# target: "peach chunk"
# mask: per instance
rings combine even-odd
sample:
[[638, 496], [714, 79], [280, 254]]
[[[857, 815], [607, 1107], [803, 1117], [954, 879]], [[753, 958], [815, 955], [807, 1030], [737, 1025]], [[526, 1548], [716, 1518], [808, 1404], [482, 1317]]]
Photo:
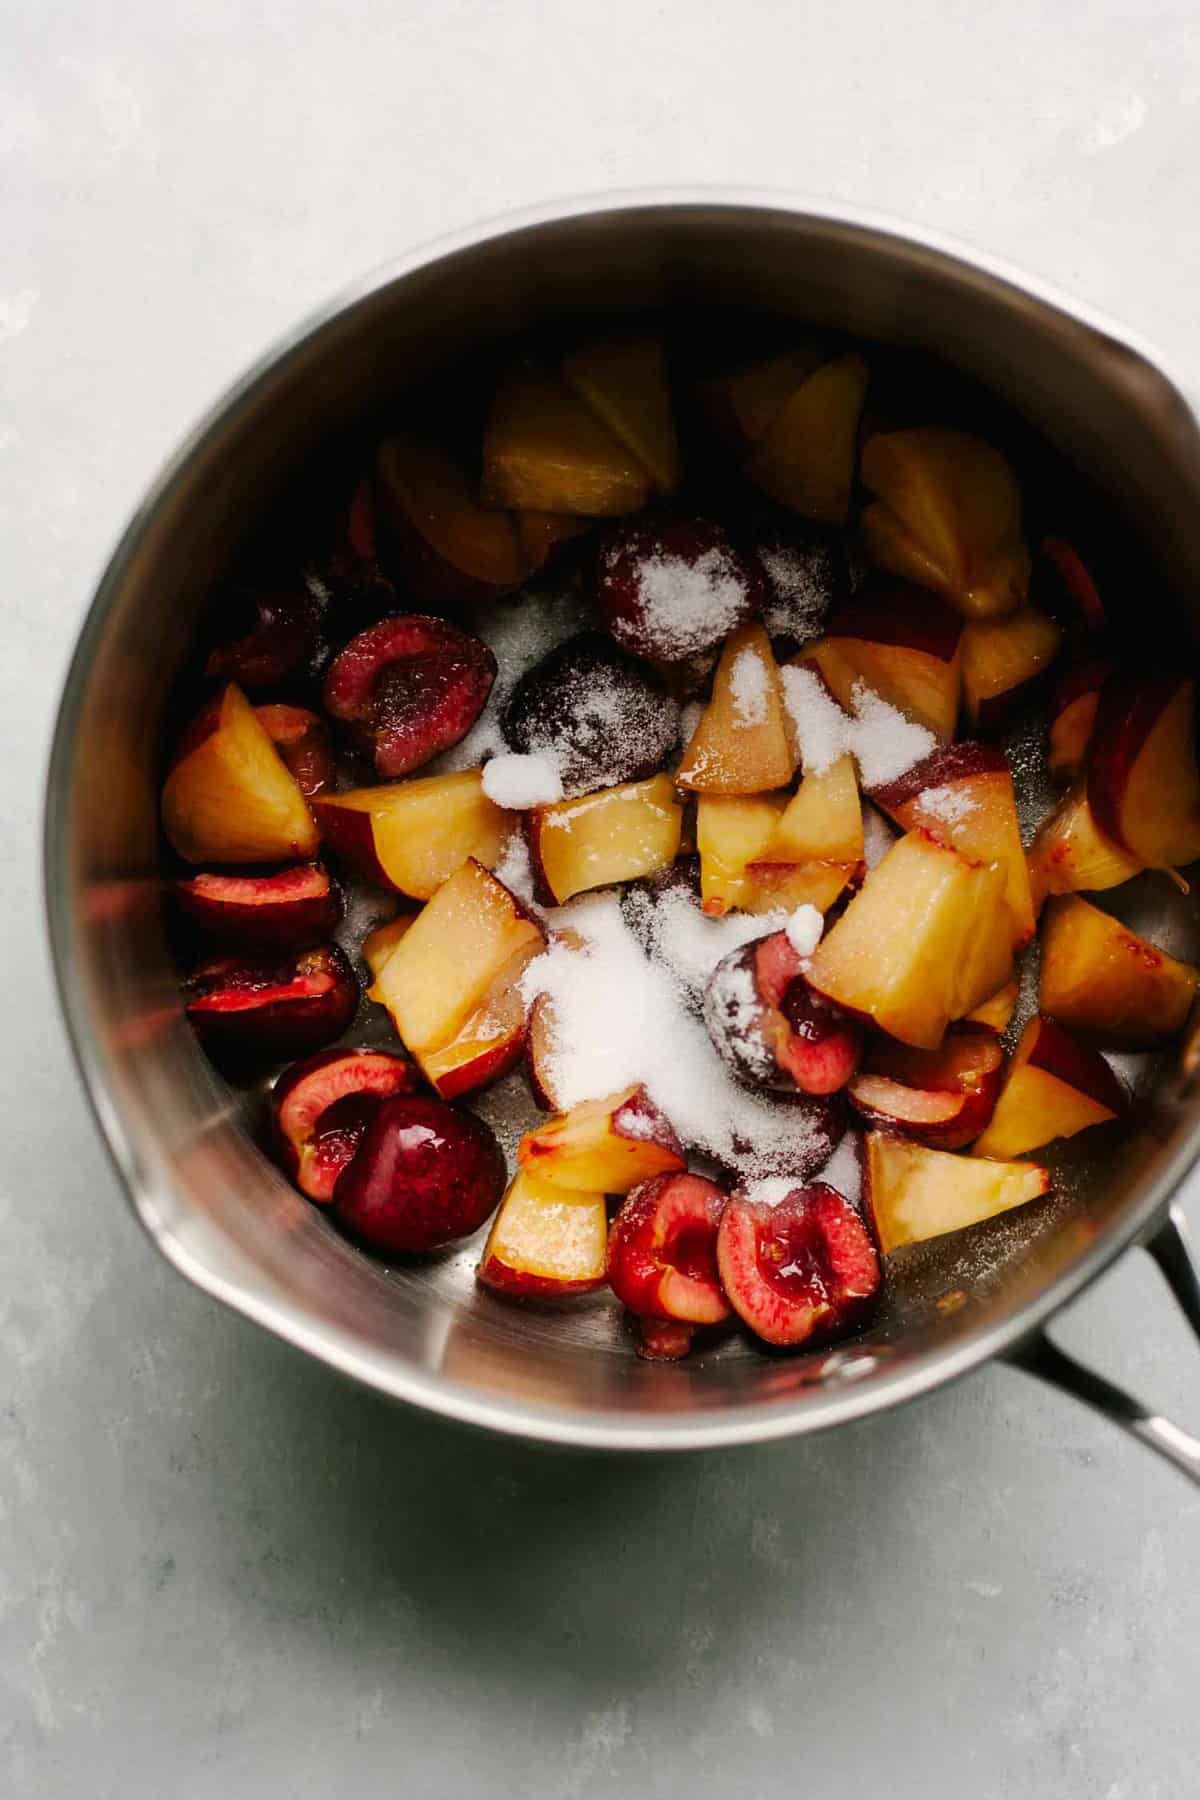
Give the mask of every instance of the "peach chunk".
[[1068, 1138], [1093, 1125], [1122, 1117], [1128, 1109], [1128, 1098], [1118, 1078], [1098, 1051], [1077, 1041], [1055, 1021], [1039, 1015], [1028, 1023], [1015, 1051], [991, 1121], [972, 1149], [973, 1157], [1009, 1159], [1060, 1138]]
[[241, 690], [231, 683], [187, 735], [185, 750], [169, 773], [162, 795], [162, 824], [173, 847], [185, 861], [237, 864], [311, 860], [318, 846], [317, 828], [300, 788]]
[[964, 1016], [964, 1023], [982, 1025], [999, 1037], [1003, 1034], [1011, 1020], [1019, 997], [1020, 983], [1018, 977], [1013, 977], [991, 996]]
[[563, 361], [563, 375], [569, 387], [585, 402], [620, 443], [647, 470], [658, 494], [671, 495], [679, 487], [682, 476], [662, 335], [647, 333], [606, 338], [580, 347]]
[[1116, 1049], [1144, 1049], [1156, 1047], [1180, 1032], [1189, 1016], [1200, 979], [1200, 969], [1166, 954], [1099, 909], [1073, 895], [1050, 900], [1043, 924], [1039, 1003], [1042, 1011], [1073, 1031]]
[[968, 1227], [1047, 1194], [1052, 1186], [1048, 1171], [1028, 1162], [977, 1161], [875, 1130], [867, 1134], [865, 1199], [880, 1248], [885, 1255], [906, 1246]]
[[569, 1192], [522, 1169], [511, 1182], [491, 1227], [477, 1271], [478, 1281], [496, 1291], [518, 1296], [551, 1296], [590, 1291], [603, 1285], [606, 1279], [607, 1211], [604, 1193]]
[[643, 781], [627, 783], [532, 811], [528, 817], [528, 835], [535, 873], [546, 904], [560, 905], [580, 892], [640, 878], [670, 865], [678, 854], [682, 829], [682, 813], [670, 775], [662, 774]]
[[767, 633], [761, 624], [750, 624], [733, 633], [722, 652], [714, 680], [712, 698], [699, 719], [676, 776], [680, 786], [710, 793], [741, 795], [761, 793], [784, 786], [791, 779], [795, 763], [781, 682]]
[[779, 503], [804, 516], [830, 525], [846, 524], [855, 472], [858, 432], [868, 381], [867, 365], [861, 356], [852, 352], [823, 364], [790, 395], [754, 446], [745, 468], [750, 479]]
[[402, 1041], [423, 1066], [452, 1044], [469, 1020], [478, 1014], [502, 977], [516, 979], [524, 963], [544, 946], [544, 932], [507, 888], [478, 863], [469, 859], [434, 894], [380, 967], [372, 992], [387, 1009]]
[[1001, 618], [970, 620], [964, 629], [962, 643], [962, 675], [964, 708], [970, 724], [986, 731], [1003, 724], [1008, 716], [1031, 697], [1037, 683], [1054, 662], [1063, 641], [1063, 631], [1051, 618], [1031, 607]]
[[702, 411], [715, 432], [736, 451], [746, 451], [762, 438], [791, 398], [819, 368], [825, 356], [822, 347], [815, 339], [806, 344], [738, 367], [725, 374], [707, 377], [697, 383], [697, 395]]
[[612, 517], [640, 509], [649, 498], [650, 478], [642, 465], [559, 376], [528, 360], [515, 364], [501, 381], [492, 405], [484, 437], [482, 495], [485, 505], [590, 517]]
[[374, 483], [380, 518], [388, 538], [389, 559], [409, 596], [424, 602], [483, 599], [521, 585], [532, 567], [511, 516], [481, 506], [474, 483], [442, 446], [404, 432], [388, 438], [377, 451]]
[[910, 719], [944, 741], [953, 737], [959, 708], [962, 622], [957, 612], [935, 596], [913, 586], [874, 588], [833, 615], [823, 638], [805, 648], [804, 657], [814, 663], [842, 709], [853, 712], [856, 686], [862, 682]]
[[1032, 562], [1022, 534], [1020, 489], [1006, 458], [982, 440], [959, 431], [930, 427], [872, 435], [864, 447], [860, 471], [865, 485], [879, 497], [863, 513], [862, 528], [868, 554], [880, 566], [942, 594], [968, 618], [985, 618], [1014, 611], [1027, 596]]
[[696, 822], [696, 841], [701, 863], [701, 892], [703, 911], [715, 918], [736, 907], [751, 912], [755, 886], [753, 865], [761, 865], [787, 804], [787, 795], [723, 796], [703, 792], [698, 799]]
[[762, 855], [760, 861], [798, 864], [812, 862], [839, 863], [854, 873], [864, 861], [864, 843], [862, 808], [853, 758], [843, 754], [821, 770], [805, 775], [795, 795], [789, 800]]
[[1104, 835], [1092, 811], [1085, 784], [1075, 784], [1041, 824], [1027, 853], [1031, 890], [1036, 914], [1049, 894], [1104, 890], [1121, 884], [1141, 872], [1143, 864]]
[[1009, 976], [1011, 965], [1011, 922], [1004, 894], [1004, 873], [997, 867], [973, 864], [923, 831], [909, 832], [866, 877], [863, 886], [815, 950], [808, 969], [809, 985], [847, 1011], [872, 1020], [895, 1038], [919, 1048], [937, 1048], [948, 1025], [995, 992]]
[[325, 842], [367, 880], [427, 900], [469, 856], [489, 867], [499, 860], [512, 829], [512, 820], [483, 793], [481, 770], [441, 775], [321, 796], [313, 803]]
[[1093, 735], [1100, 691], [1116, 665], [1108, 658], [1094, 658], [1069, 670], [1059, 683], [1050, 706], [1048, 769], [1053, 780], [1065, 784], [1075, 781], [1083, 772]]
[[683, 1170], [687, 1162], [675, 1131], [640, 1086], [633, 1086], [617, 1094], [578, 1105], [565, 1114], [553, 1118], [521, 1139], [518, 1149], [518, 1164], [541, 1180], [568, 1190], [622, 1194], [655, 1175]]
[[1116, 674], [1101, 689], [1089, 762], [1087, 794], [1097, 824], [1107, 836], [1149, 868], [1178, 868], [1200, 858], [1200, 775], [1195, 748], [1195, 690], [1192, 678], [1179, 672], [1145, 676]]

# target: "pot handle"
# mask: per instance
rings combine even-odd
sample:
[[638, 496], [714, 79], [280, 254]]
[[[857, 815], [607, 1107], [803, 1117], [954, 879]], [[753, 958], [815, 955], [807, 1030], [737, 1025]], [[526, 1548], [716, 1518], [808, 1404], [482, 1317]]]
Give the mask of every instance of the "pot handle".
[[[1200, 1439], [1147, 1409], [1132, 1396], [1063, 1352], [1044, 1331], [1038, 1331], [1006, 1357], [1010, 1363], [1074, 1396], [1132, 1434], [1200, 1486]], [[1186, 1222], [1178, 1206], [1172, 1205], [1144, 1245], [1154, 1258], [1189, 1323], [1200, 1339], [1200, 1269], [1190, 1244]]]

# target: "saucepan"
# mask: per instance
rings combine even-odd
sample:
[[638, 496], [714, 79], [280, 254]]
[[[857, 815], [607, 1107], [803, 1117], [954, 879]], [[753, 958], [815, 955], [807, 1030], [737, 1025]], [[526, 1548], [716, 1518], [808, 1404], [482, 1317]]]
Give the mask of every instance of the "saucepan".
[[[1131, 1138], [1058, 1197], [927, 1248], [894, 1269], [883, 1312], [861, 1339], [806, 1356], [762, 1356], [736, 1340], [681, 1365], [652, 1365], [632, 1357], [606, 1304], [514, 1309], [475, 1289], [469, 1254], [390, 1268], [362, 1256], [290, 1187], [253, 1142], [242, 1098], [204, 1061], [182, 1016], [163, 915], [157, 811], [160, 750], [174, 679], [187, 654], [206, 590], [249, 530], [317, 448], [400, 399], [407, 385], [496, 338], [573, 314], [706, 304], [765, 311], [939, 353], [1011, 404], [1082, 474], [1143, 546], [1147, 567], [1200, 639], [1200, 429], [1193, 411], [1155, 358], [1121, 330], [1000, 265], [870, 214], [755, 193], [705, 191], [596, 198], [549, 208], [449, 238], [375, 274], [294, 331], [215, 405], [150, 489], [108, 564], [81, 632], [63, 695], [48, 777], [45, 880], [50, 934], [67, 1025], [94, 1112], [138, 1217], [165, 1257], [192, 1282], [295, 1347], [383, 1393], [455, 1419], [537, 1440], [602, 1449], [672, 1450], [751, 1442], [836, 1426], [908, 1401], [998, 1357], [1054, 1382], [1097, 1407], [1200, 1482], [1200, 1442], [1066, 1356], [1047, 1335], [1055, 1314], [1131, 1245], [1149, 1250], [1199, 1334], [1200, 1283], [1172, 1197], [1200, 1152], [1200, 1095], [1187, 1052], [1153, 1077]], [[1162, 879], [1143, 903], [1144, 926], [1182, 904]]]

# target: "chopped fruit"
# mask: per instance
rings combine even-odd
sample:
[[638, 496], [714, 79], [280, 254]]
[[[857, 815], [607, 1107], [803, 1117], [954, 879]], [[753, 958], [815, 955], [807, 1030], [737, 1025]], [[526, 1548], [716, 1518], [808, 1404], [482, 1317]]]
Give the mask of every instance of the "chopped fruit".
[[706, 987], [703, 1009], [705, 1022], [714, 1046], [740, 1080], [750, 1087], [821, 1095], [834, 1093], [844, 1087], [856, 1068], [862, 1049], [863, 1027], [810, 989], [804, 977], [805, 959], [794, 949], [785, 930], [737, 948], [718, 963]]
[[738, 905], [740, 910], [756, 915], [782, 910], [792, 912], [801, 906], [811, 906], [824, 913], [833, 905], [857, 872], [852, 865], [814, 861], [792, 865], [764, 861], [747, 864]]
[[486, 1002], [497, 999], [497, 982], [512, 986], [529, 958], [545, 945], [542, 929], [506, 887], [474, 860], [468, 860], [438, 889], [379, 968], [374, 991], [385, 1006], [402, 1041], [424, 1066], [459, 1041], [465, 1027], [486, 1012]]
[[648, 500], [650, 481], [646, 469], [560, 378], [529, 361], [514, 366], [502, 381], [493, 401], [484, 438], [482, 496], [486, 505], [590, 517], [612, 517], [638, 510]]
[[724, 530], [705, 519], [666, 519], [641, 520], [616, 529], [602, 549], [597, 565], [596, 602], [605, 629], [626, 650], [660, 665], [678, 665], [716, 650], [733, 631], [750, 621], [759, 611], [764, 594], [762, 575], [734, 548]]
[[1121, 1117], [1128, 1109], [1128, 1098], [1116, 1075], [1098, 1051], [1075, 1040], [1056, 1021], [1039, 1015], [1028, 1023], [1016, 1048], [990, 1124], [974, 1145], [973, 1156], [1008, 1160], [1060, 1138], [1068, 1138], [1089, 1127]]
[[990, 617], [1014, 611], [1026, 598], [1030, 576], [1030, 557], [1021, 532], [1021, 498], [1015, 477], [1005, 458], [982, 440], [965, 433], [937, 427], [876, 434], [864, 446], [861, 465], [862, 480], [878, 497], [863, 513], [862, 530], [868, 553], [879, 566], [941, 593], [968, 618]]
[[653, 1176], [684, 1170], [686, 1158], [673, 1128], [639, 1085], [607, 1098], [585, 1102], [525, 1135], [518, 1146], [518, 1163], [541, 1180], [569, 1190], [623, 1194]]
[[563, 1111], [563, 1102], [556, 1091], [554, 1072], [557, 1060], [557, 1043], [553, 1004], [548, 994], [540, 994], [535, 998], [528, 1015], [525, 1048], [527, 1072], [532, 1095], [536, 1105], [544, 1112]]
[[511, 819], [484, 794], [480, 769], [322, 796], [314, 804], [323, 837], [330, 848], [347, 861], [366, 880], [380, 886], [392, 887], [417, 899], [428, 899], [469, 857], [489, 867], [499, 861], [512, 829]]
[[1016, 613], [999, 619], [978, 619], [967, 622], [962, 639], [962, 678], [964, 706], [969, 724], [985, 730], [1001, 725], [1015, 709], [1027, 702], [1037, 682], [1051, 666], [1062, 644], [1062, 630], [1052, 619], [1028, 606]]
[[358, 746], [373, 758], [377, 772], [386, 778], [406, 775], [461, 740], [471, 728], [487, 700], [496, 675], [496, 659], [487, 645], [440, 618], [409, 615], [388, 618], [354, 637], [331, 665], [325, 682], [324, 703], [330, 715], [348, 725]]
[[864, 1323], [880, 1285], [879, 1259], [857, 1210], [832, 1187], [817, 1183], [799, 1188], [773, 1206], [735, 1195], [725, 1207], [718, 1234], [718, 1265], [725, 1292], [742, 1321], [763, 1340], [777, 1346], [795, 1346], [849, 1332]]
[[953, 737], [959, 707], [962, 618], [937, 597], [910, 585], [884, 590], [875, 588], [839, 611], [829, 623], [825, 637], [807, 648], [804, 655], [814, 661], [831, 692], [843, 709], [853, 711], [856, 685], [863, 683], [891, 705], [944, 741]]
[[334, 757], [327, 727], [322, 719], [309, 709], [288, 704], [277, 703], [255, 707], [255, 713], [299, 787], [306, 800], [312, 800], [331, 783], [335, 771]]
[[414, 1066], [404, 1057], [391, 1052], [361, 1049], [323, 1051], [289, 1068], [275, 1083], [270, 1102], [274, 1143], [279, 1161], [301, 1192], [319, 1204], [330, 1201], [338, 1177], [352, 1158], [371, 1117], [385, 1098], [415, 1091], [420, 1081]]
[[927, 1147], [904, 1137], [873, 1131], [867, 1134], [865, 1200], [882, 1254], [968, 1227], [1047, 1194], [1052, 1186], [1048, 1171], [1030, 1163], [978, 1161]]
[[521, 977], [532, 958], [542, 947], [537, 942], [521, 950], [500, 973], [481, 1005], [470, 1015], [453, 1039], [438, 1048], [424, 1050], [417, 1056], [427, 1080], [444, 1099], [454, 1099], [489, 1086], [519, 1064], [525, 1051], [526, 1011], [520, 988]]
[[644, 877], [670, 865], [679, 851], [682, 828], [682, 808], [677, 801], [671, 776], [663, 774], [644, 781], [623, 784], [580, 798], [535, 810], [528, 815], [528, 835], [536, 876], [547, 903], [558, 905], [586, 890]]
[[1019, 997], [1020, 985], [1019, 979], [1014, 977], [992, 996], [964, 1016], [964, 1023], [982, 1025], [999, 1037], [1003, 1034], [1011, 1020]]
[[527, 562], [530, 573], [540, 570], [550, 561], [562, 545], [573, 540], [591, 528], [592, 521], [558, 513], [524, 511], [516, 515], [517, 528], [522, 551]]
[[856, 1075], [847, 1088], [848, 1098], [869, 1125], [901, 1132], [931, 1146], [949, 1150], [961, 1148], [981, 1133], [991, 1118], [1002, 1082], [1003, 1056], [996, 1033], [983, 1027], [956, 1027], [948, 1031], [939, 1050], [926, 1051], [880, 1040], [870, 1049], [865, 1070]]
[[1183, 673], [1142, 676], [1117, 674], [1106, 682], [1100, 694], [1088, 771], [1087, 794], [1097, 824], [1111, 839], [1149, 868], [1179, 868], [1200, 857], [1200, 778], [1195, 749], [1195, 693], [1193, 680]]
[[1048, 770], [1053, 780], [1065, 784], [1075, 781], [1083, 773], [1093, 734], [1100, 691], [1116, 665], [1108, 658], [1096, 658], [1069, 671], [1058, 686], [1051, 704], [1048, 753]]
[[493, 1132], [482, 1120], [432, 1097], [400, 1095], [383, 1101], [369, 1121], [351, 1161], [337, 1179], [331, 1211], [343, 1229], [366, 1246], [384, 1254], [432, 1251], [473, 1234], [493, 1212], [504, 1190], [506, 1173], [503, 1154]]
[[1061, 538], [1045, 537], [1039, 547], [1039, 555], [1034, 567], [1034, 583], [1037, 594], [1045, 596], [1044, 602], [1048, 611], [1065, 624], [1079, 623], [1090, 633], [1102, 633], [1107, 623], [1105, 610], [1097, 587], [1084, 561], [1072, 544]]
[[270, 875], [240, 875], [221, 873], [203, 873], [175, 883], [173, 892], [181, 911], [208, 936], [222, 942], [248, 948], [266, 948], [283, 951], [317, 943], [329, 936], [342, 914], [342, 893], [321, 864], [309, 863], [287, 868]]
[[782, 814], [760, 860], [764, 862], [795, 863], [820, 862], [846, 864], [849, 879], [863, 863], [864, 849], [862, 809], [853, 759], [848, 754], [835, 759], [826, 769], [806, 775]]
[[1042, 936], [1039, 1006], [1043, 1012], [1071, 1030], [1118, 1049], [1149, 1049], [1164, 1043], [1184, 1028], [1200, 981], [1200, 969], [1175, 959], [1126, 928], [1119, 921], [1075, 896], [1052, 899], [1047, 907]]
[[236, 618], [235, 635], [210, 652], [204, 668], [207, 676], [234, 681], [245, 690], [275, 687], [296, 676], [311, 673], [319, 651], [320, 611], [312, 596], [303, 588], [289, 591], [247, 592], [239, 589], [233, 596], [233, 610]]
[[947, 1025], [993, 994], [1009, 976], [1011, 967], [1011, 917], [1005, 900], [1003, 871], [997, 867], [974, 865], [921, 830], [905, 835], [866, 877], [862, 887], [816, 949], [807, 970], [811, 986], [850, 1013], [869, 1018], [889, 1034], [916, 1047], [937, 1048]]
[[700, 857], [702, 906], [706, 914], [716, 917], [735, 907], [749, 910], [745, 903], [754, 888], [754, 878], [748, 873], [749, 865], [761, 863], [787, 803], [787, 795], [755, 796], [720, 796], [702, 793], [697, 803], [696, 840]]
[[738, 452], [748, 449], [761, 439], [782, 411], [785, 404], [815, 373], [823, 361], [823, 348], [815, 342], [752, 364], [725, 375], [703, 379], [698, 385], [698, 396], [704, 412], [716, 433]]
[[643, 1182], [629, 1193], [612, 1223], [608, 1248], [608, 1279], [618, 1299], [634, 1314], [702, 1326], [717, 1325], [729, 1317], [731, 1309], [721, 1288], [716, 1255], [718, 1227], [727, 1196], [710, 1180], [686, 1173], [667, 1173]]
[[590, 1291], [603, 1285], [606, 1279], [607, 1213], [605, 1194], [572, 1192], [536, 1178], [527, 1170], [520, 1170], [510, 1185], [491, 1228], [476, 1274], [481, 1284], [510, 1295], [550, 1296]]
[[671, 495], [679, 486], [682, 474], [662, 337], [655, 334], [608, 338], [579, 349], [565, 359], [562, 371], [567, 384], [647, 471], [658, 494]]
[[664, 1320], [629, 1314], [636, 1336], [636, 1353], [642, 1360], [663, 1362], [678, 1361], [688, 1354], [696, 1327], [676, 1321]]
[[585, 632], [569, 638], [520, 678], [504, 710], [502, 728], [506, 742], [518, 753], [550, 757], [559, 771], [566, 794], [571, 797], [650, 776], [659, 769], [679, 742], [679, 707], [653, 669], [629, 656], [601, 632]]
[[749, 624], [731, 636], [722, 652], [714, 681], [712, 697], [695, 728], [676, 777], [679, 785], [709, 793], [741, 795], [761, 793], [784, 786], [791, 779], [795, 764], [781, 683], [766, 631], [760, 624]]
[[185, 1011], [205, 1049], [216, 1059], [231, 1064], [263, 1063], [306, 1054], [332, 1042], [349, 1026], [358, 1005], [359, 988], [347, 960], [335, 945], [300, 951], [285, 962], [253, 963], [233, 958], [214, 959], [193, 970], [184, 983]]
[[823, 364], [786, 401], [753, 448], [746, 465], [746, 475], [780, 504], [814, 520], [831, 524], [846, 524], [854, 479], [859, 422], [868, 383], [868, 368], [861, 356], [852, 353]]
[[1027, 860], [1022, 846], [1011, 771], [1003, 749], [967, 741], [940, 749], [886, 787], [872, 790], [871, 798], [904, 830], [922, 829], [972, 862], [998, 865], [1004, 875], [1006, 899], [1012, 919], [1013, 950], [1022, 948], [1034, 934], [1035, 919]]
[[529, 574], [529, 560], [510, 516], [481, 506], [474, 483], [441, 446], [406, 435], [396, 435], [381, 445], [376, 458], [376, 491], [389, 561], [406, 592], [424, 604], [456, 603], [466, 599], [483, 599], [519, 586]]
[[162, 816], [167, 837], [180, 856], [189, 863], [268, 863], [311, 859], [317, 848], [317, 830], [300, 789], [241, 690], [231, 684], [206, 712], [207, 732], [189, 734], [188, 746], [169, 773], [162, 796]]
[[[374, 929], [364, 940], [361, 947], [361, 954], [370, 971], [373, 984], [378, 983], [384, 965], [419, 915], [419, 910], [401, 914]], [[383, 1005], [377, 985], [367, 989], [367, 997]]]
[[848, 600], [852, 581], [845, 546], [836, 534], [794, 519], [781, 524], [764, 525], [754, 533], [752, 553], [763, 574], [766, 592], [763, 604], [763, 620], [772, 638], [777, 659], [794, 654], [820, 634], [824, 621], [836, 603]]
[[1072, 787], [1038, 829], [1027, 856], [1035, 913], [1039, 912], [1047, 895], [1109, 889], [1130, 879], [1142, 870], [1142, 863], [1109, 840], [1099, 828], [1089, 804], [1087, 788], [1082, 782]]

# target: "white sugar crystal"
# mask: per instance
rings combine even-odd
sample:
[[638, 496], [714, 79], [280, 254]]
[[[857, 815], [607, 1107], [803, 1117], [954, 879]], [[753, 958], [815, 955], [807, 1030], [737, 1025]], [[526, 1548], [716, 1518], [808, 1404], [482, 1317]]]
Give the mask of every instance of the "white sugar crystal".
[[801, 904], [790, 916], [785, 927], [788, 939], [796, 953], [803, 958], [810, 957], [820, 941], [824, 927], [824, 919], [819, 909], [810, 904]]
[[857, 1204], [861, 1198], [863, 1181], [861, 1155], [862, 1147], [861, 1134], [852, 1130], [845, 1133], [827, 1164], [813, 1179], [827, 1183], [852, 1204]]
[[638, 594], [648, 634], [670, 660], [682, 660], [713, 645], [735, 628], [745, 611], [746, 589], [744, 576], [732, 554], [715, 546], [697, 559], [660, 553], [647, 557], [638, 568]]
[[534, 884], [530, 853], [523, 829], [519, 825], [510, 835], [493, 873], [509, 890], [527, 905], [534, 905]]
[[537, 806], [553, 804], [563, 799], [562, 779], [552, 758], [546, 754], [532, 755], [505, 753], [493, 757], [484, 765], [482, 777], [483, 791], [495, 804], [507, 810], [521, 811]]
[[951, 783], [924, 790], [919, 797], [920, 812], [946, 824], [958, 824], [977, 810], [977, 802], [970, 792], [965, 783]]
[[869, 870], [877, 866], [897, 841], [896, 835], [878, 809], [868, 803], [863, 803], [862, 812], [865, 866]]
[[750, 727], [764, 723], [766, 719], [769, 688], [767, 668], [760, 654], [753, 647], [746, 647], [734, 658], [730, 674], [731, 695], [733, 701], [735, 726]]
[[856, 758], [864, 787], [871, 789], [895, 780], [932, 752], [936, 742], [931, 732], [909, 720], [861, 681], [852, 688], [853, 714], [848, 714], [837, 704], [814, 669], [786, 666], [781, 670], [785, 702], [793, 723], [805, 773], [822, 773], [840, 756], [849, 753]]

